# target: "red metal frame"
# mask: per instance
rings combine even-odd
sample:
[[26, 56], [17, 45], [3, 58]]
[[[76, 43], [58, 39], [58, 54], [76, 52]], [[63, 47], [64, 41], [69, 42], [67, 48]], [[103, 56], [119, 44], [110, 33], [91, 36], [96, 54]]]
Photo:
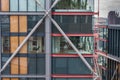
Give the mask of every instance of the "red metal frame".
[[108, 54], [104, 52], [99, 50], [95, 50], [95, 52], [99, 52], [104, 55], [106, 55]]
[[95, 77], [91, 74], [85, 75], [72, 75], [60, 74], [53, 74], [52, 77], [55, 78], [93, 78]]
[[100, 68], [104, 70], [107, 70], [106, 67], [99, 65]]
[[[61, 53], [57, 54], [59, 53], [54, 54], [50, 55], [53, 57], [79, 57], [79, 55], [77, 54], [71, 54], [65, 53], [67, 54], [63, 53], [65, 54]], [[93, 54], [82, 54], [84, 58], [85, 57], [93, 57]]]
[[96, 38], [96, 40], [107, 42], [108, 42], [108, 40], [100, 38]]
[[52, 12], [52, 15], [98, 15], [100, 13], [96, 12]]
[[102, 25], [95, 25], [95, 27], [100, 28], [108, 28], [108, 26]]
[[[65, 34], [68, 36], [94, 36], [94, 34]], [[54, 36], [62, 36], [62, 34], [58, 34], [53, 33], [53, 34], [50, 35]]]

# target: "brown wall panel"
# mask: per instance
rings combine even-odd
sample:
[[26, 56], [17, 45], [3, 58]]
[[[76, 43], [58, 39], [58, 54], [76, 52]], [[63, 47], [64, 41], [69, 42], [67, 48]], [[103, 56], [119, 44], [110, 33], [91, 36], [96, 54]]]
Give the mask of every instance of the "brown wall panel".
[[11, 52], [12, 53], [17, 49], [18, 45], [18, 37], [10, 37], [10, 47], [11, 49], [10, 48]]
[[1, 0], [1, 11], [9, 11], [9, 0]]
[[10, 80], [10, 78], [2, 78], [2, 80]]
[[17, 78], [11, 78], [11, 80], [20, 80]]
[[27, 32], [27, 16], [19, 16], [19, 32]]
[[18, 74], [19, 72], [18, 67], [19, 69], [18, 62], [18, 57], [14, 57], [16, 58], [12, 59], [11, 64], [11, 74]]
[[[20, 53], [27, 53], [27, 44], [28, 43], [24, 44], [25, 45], [21, 48]], [[19, 37], [19, 43], [21, 43], [24, 39], [26, 37]]]
[[10, 32], [18, 32], [18, 16], [10, 16]]
[[20, 74], [27, 74], [27, 58], [23, 57], [21, 57], [20, 60]]

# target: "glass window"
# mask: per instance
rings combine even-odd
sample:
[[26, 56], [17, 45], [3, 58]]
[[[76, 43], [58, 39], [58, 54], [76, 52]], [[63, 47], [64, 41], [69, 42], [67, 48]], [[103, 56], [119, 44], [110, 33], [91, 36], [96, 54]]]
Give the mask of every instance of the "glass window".
[[36, 11], [36, 4], [35, 0], [28, 0], [28, 11]]
[[36, 55], [34, 54], [30, 55], [29, 53], [28, 64], [28, 74], [34, 75], [38, 74], [36, 75], [44, 75], [45, 73], [45, 56], [41, 55]]
[[45, 58], [44, 58], [40, 57], [42, 58], [38, 57], [37, 58], [37, 74], [45, 74]]
[[[54, 10], [57, 11], [83, 11], [81, 12], [86, 11], [93, 11], [94, 9], [94, 0], [62, 0], [55, 6]], [[52, 0], [54, 1], [56, 0]]]
[[37, 72], [36, 67], [37, 65], [36, 64], [37, 60], [36, 62], [36, 56], [28, 58], [28, 67], [29, 65], [28, 69], [28, 73], [31, 74], [36, 74]]
[[[27, 22], [28, 26], [28, 32], [30, 32], [37, 23], [42, 17], [43, 16], [28, 16], [27, 20], [28, 18], [28, 24]], [[45, 26], [44, 22], [45, 21], [43, 21], [38, 28], [34, 33], [34, 35], [38, 36], [44, 33], [44, 24]]]
[[100, 28], [99, 31], [99, 37], [103, 39], [107, 39], [108, 37], [107, 38], [108, 32], [106, 28]]
[[[52, 58], [52, 73], [55, 74], [92, 74], [92, 73], [83, 62], [80, 58]], [[86, 59], [91, 66], [93, 66], [93, 62], [92, 64], [93, 60], [92, 58], [86, 58]]]
[[[27, 0], [19, 0], [19, 11], [27, 11]], [[32, 0], [28, 0], [30, 1]]]
[[[92, 54], [94, 49], [93, 44], [94, 40], [93, 37], [81, 37], [77, 36], [79, 37], [69, 37], [70, 39], [77, 48], [82, 54]], [[76, 53], [68, 43], [65, 39], [64, 37], [53, 37], [52, 40], [53, 49], [52, 47], [53, 51], [52, 49], [53, 53], [63, 53], [76, 54]]]
[[94, 80], [92, 79], [80, 78], [81, 79], [77, 78], [54, 78], [51, 80]]
[[[80, 33], [84, 33], [88, 34], [93, 33], [93, 27], [92, 22], [93, 24], [92, 17], [93, 16], [87, 16], [83, 15], [85, 16], [53, 16], [53, 17], [60, 26], [65, 33], [77, 33], [75, 34]], [[52, 26], [52, 32], [55, 33], [59, 33], [59, 32], [53, 24], [52, 23], [53, 28]]]
[[[91, 74], [91, 71], [87, 67], [80, 58], [77, 58], [77, 59], [76, 58], [70, 58], [68, 59], [68, 72], [69, 74]], [[87, 58], [87, 61], [89, 61], [90, 64], [92, 63], [90, 61], [93, 59]], [[75, 68], [73, 69], [73, 67]], [[90, 61], [89, 61], [90, 60]], [[81, 65], [82, 64], [82, 65]]]
[[18, 0], [10, 0], [10, 11], [18, 11]]
[[30, 37], [29, 41], [28, 42], [28, 53], [43, 53], [44, 51], [44, 41], [43, 37]]
[[53, 60], [52, 67], [53, 65], [52, 69], [53, 68], [52, 72], [55, 73], [63, 74], [67, 74], [67, 59], [65, 58], [53, 58]]
[[10, 51], [10, 41], [9, 37], [2, 37], [2, 53], [9, 53]]
[[103, 41], [99, 41], [99, 48], [98, 48], [100, 51], [107, 52], [107, 46], [108, 48], [107, 44], [108, 46], [107, 42]]
[[41, 4], [41, 6], [38, 4], [37, 5], [37, 11], [41, 11], [45, 10], [40, 7], [42, 6], [44, 9], [45, 7], [44, 8], [45, 2], [44, 4], [45, 0], [38, 0]]
[[[10, 74], [10, 64], [8, 64], [4, 71], [1, 73], [6, 75], [9, 74]], [[2, 54], [2, 60], [1, 58], [2, 64], [1, 65], [3, 66], [9, 58], [9, 55], [8, 55], [3, 56]]]
[[9, 22], [10, 24], [9, 17], [7, 16], [0, 16], [0, 23], [2, 35], [5, 34], [3, 35], [8, 34], [9, 34], [10, 30]]

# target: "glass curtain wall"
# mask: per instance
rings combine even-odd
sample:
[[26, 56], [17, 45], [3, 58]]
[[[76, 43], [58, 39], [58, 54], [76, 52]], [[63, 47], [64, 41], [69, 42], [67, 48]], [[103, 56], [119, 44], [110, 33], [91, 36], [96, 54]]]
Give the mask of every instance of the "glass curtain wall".
[[[45, 60], [44, 43], [44, 21], [30, 38], [28, 41], [22, 48], [18, 53], [8, 65], [4, 71], [3, 70], [2, 75], [45, 75]], [[35, 25], [41, 18], [43, 16], [0, 16], [0, 25], [2, 36], [2, 52], [1, 57], [2, 55], [1, 62], [2, 68], [5, 63], [10, 57], [16, 49], [25, 38], [26, 36], [32, 29]], [[23, 80], [23, 78], [16, 78], [16, 80]], [[44, 80], [46, 79], [41, 79], [37, 78], [39, 79], [31, 79], [34, 80]], [[13, 78], [8, 78], [7, 80], [13, 80], [15, 79]], [[2, 80], [6, 80], [7, 79], [6, 78], [2, 78]], [[25, 78], [25, 80], [30, 80], [26, 78]]]
[[[28, 11], [33, 12], [34, 11], [35, 12], [40, 11], [44, 11], [36, 1], [36, 0], [11, 0], [9, 2], [10, 7], [10, 11], [16, 11], [14, 12], [18, 11], [22, 12], [20, 11], [24, 12]], [[38, 0], [37, 1], [42, 4], [41, 5], [44, 9], [45, 7], [45, 0]]]
[[[53, 17], [60, 26], [65, 33], [74, 34], [92, 34], [93, 32], [93, 25], [92, 16], [84, 15], [80, 16], [82, 15], [77, 16], [79, 15], [74, 16], [76, 15], [69, 16], [67, 15], [59, 15], [61, 16], [55, 15], [57, 16], [53, 16]], [[52, 32], [55, 33], [59, 33], [59, 32], [53, 24], [52, 25]]]
[[[75, 11], [80, 12], [78, 11], [84, 12], [84, 11], [88, 12], [86, 11], [92, 12], [94, 9], [94, 0], [61, 0], [55, 7], [53, 10], [56, 11]], [[55, 0], [53, 0], [53, 1], [54, 1]]]
[[[69, 37], [70, 39], [77, 48], [82, 54], [92, 54], [94, 50], [94, 42], [93, 44], [94, 38], [92, 37], [84, 37], [80, 36], [82, 37], [77, 36], [75, 37]], [[76, 53], [65, 39], [64, 37], [53, 37], [52, 40], [52, 47], [53, 45], [52, 50], [53, 48], [52, 53], [63, 53], [76, 54]]]
[[[58, 57], [53, 57], [52, 60], [52, 73], [55, 74], [60, 74], [69, 75], [67, 74], [71, 75], [69, 74], [74, 75], [81, 75], [92, 74], [92, 73], [83, 62], [79, 57], [76, 57], [72, 58], [74, 57], [64, 58], [66, 57], [62, 58]], [[86, 59], [91, 66], [93, 67], [93, 59], [91, 58], [86, 58]]]

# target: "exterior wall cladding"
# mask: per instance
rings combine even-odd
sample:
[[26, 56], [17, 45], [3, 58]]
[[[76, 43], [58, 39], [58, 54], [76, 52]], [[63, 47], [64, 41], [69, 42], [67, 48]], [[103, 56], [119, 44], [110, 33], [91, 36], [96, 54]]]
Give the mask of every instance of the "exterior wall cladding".
[[[3, 80], [93, 80], [93, 75], [92, 73], [86, 66], [82, 61], [77, 54], [62, 36], [59, 32], [51, 22], [47, 15], [43, 21], [41, 25], [39, 25], [39, 27], [32, 35], [27, 42], [20, 50], [7, 66], [0, 74], [0, 79]], [[55, 0], [38, 0], [39, 2], [36, 2], [36, 0], [0, 0], [0, 68], [2, 68], [6, 61], [8, 61], [10, 57], [21, 43], [22, 42], [37, 23], [44, 15], [44, 9], [41, 8], [39, 4], [40, 3], [43, 8], [48, 9], [49, 9], [51, 5], [50, 4]], [[62, 29], [70, 39], [73, 43], [82, 53], [82, 54], [88, 62], [93, 68], [94, 69], [93, 59], [94, 49], [94, 43], [93, 24], [94, 6], [94, 0], [75, 0], [77, 1], [69, 0], [63, 0], [58, 3], [52, 10], [49, 14], [50, 14], [53, 19], [60, 25]]]
[[[117, 57], [120, 57], [120, 19], [119, 14], [114, 11], [111, 11], [110, 13], [109, 11], [108, 20], [109, 25], [108, 30], [108, 54], [110, 54]], [[110, 80], [111, 78], [115, 78], [112, 80], [120, 80], [120, 63], [114, 62], [116, 61], [110, 60], [108, 58], [108, 75], [107, 73], [108, 77], [107, 76], [108, 79], [106, 80]], [[113, 74], [114, 73], [116, 74]]]

